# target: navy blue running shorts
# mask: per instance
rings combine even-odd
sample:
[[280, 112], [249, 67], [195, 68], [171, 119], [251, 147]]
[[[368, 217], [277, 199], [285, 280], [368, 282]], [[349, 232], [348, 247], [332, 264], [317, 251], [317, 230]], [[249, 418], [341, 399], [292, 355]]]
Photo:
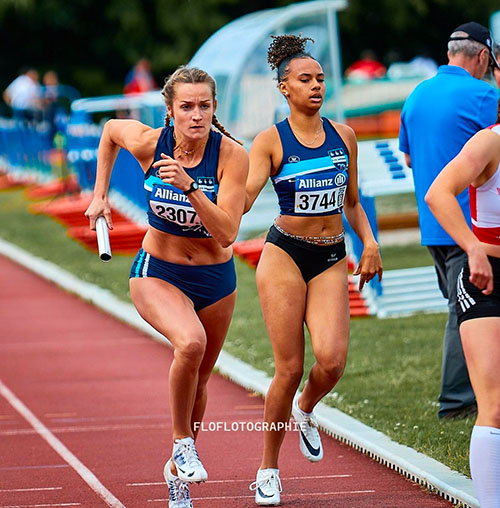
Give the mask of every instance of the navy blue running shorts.
[[140, 249], [131, 267], [130, 278], [155, 277], [163, 280], [179, 288], [193, 302], [195, 310], [198, 311], [214, 303], [231, 294], [236, 288], [236, 276], [233, 258], [223, 263], [207, 265], [182, 265], [161, 260]]

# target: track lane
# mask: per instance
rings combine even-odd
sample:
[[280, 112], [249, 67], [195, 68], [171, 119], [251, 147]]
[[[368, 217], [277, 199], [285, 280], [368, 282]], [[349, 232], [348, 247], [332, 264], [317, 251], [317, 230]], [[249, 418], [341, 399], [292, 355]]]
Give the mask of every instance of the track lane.
[[[173, 356], [169, 349], [23, 268], [0, 256], [0, 379], [49, 431], [127, 508], [168, 506], [168, 491], [162, 479], [162, 468], [170, 449], [169, 437], [171, 425], [168, 409], [168, 369]], [[349, 447], [324, 435], [325, 459], [317, 464], [310, 464], [299, 453], [296, 432], [289, 432], [284, 440], [281, 468], [284, 489], [282, 506], [357, 508], [417, 508], [450, 507], [450, 503], [423, 491], [419, 487]], [[204, 431], [199, 434], [198, 449], [209, 473], [209, 482], [190, 488], [196, 508], [254, 507], [253, 494], [247, 489], [259, 464], [262, 445], [261, 433], [250, 429], [247, 424], [261, 422], [263, 401], [218, 375], [209, 382], [209, 400], [205, 422], [244, 423], [237, 431]], [[90, 508], [108, 506], [83, 480], [33, 429], [5, 399], [0, 396], [0, 508], [11, 506], [81, 506]]]

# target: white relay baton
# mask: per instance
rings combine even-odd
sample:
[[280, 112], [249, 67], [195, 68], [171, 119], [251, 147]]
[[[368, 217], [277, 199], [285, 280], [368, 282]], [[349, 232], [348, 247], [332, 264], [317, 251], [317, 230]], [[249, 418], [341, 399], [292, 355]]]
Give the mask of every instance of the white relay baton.
[[108, 229], [105, 217], [101, 216], [96, 219], [96, 227], [97, 239], [99, 255], [100, 259], [104, 262], [108, 262], [112, 257], [110, 245]]

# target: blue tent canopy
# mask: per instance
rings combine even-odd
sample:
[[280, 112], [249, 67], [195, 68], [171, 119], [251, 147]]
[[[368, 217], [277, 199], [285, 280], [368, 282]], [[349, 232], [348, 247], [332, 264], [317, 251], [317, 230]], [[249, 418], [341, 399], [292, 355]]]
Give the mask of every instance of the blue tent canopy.
[[236, 136], [251, 139], [260, 131], [270, 126], [273, 122], [286, 114], [287, 108], [285, 101], [277, 90], [275, 76], [271, 71], [267, 63], [266, 51], [271, 41], [270, 35], [288, 33], [301, 34], [315, 39], [315, 44], [308, 44], [307, 50], [322, 64], [327, 80], [327, 95], [323, 110], [326, 114], [342, 121], [343, 115], [341, 96], [341, 68], [336, 13], [347, 5], [346, 0], [320, 0], [292, 4], [286, 7], [266, 10], [246, 15], [224, 26], [210, 37], [199, 49], [190, 61], [190, 65], [199, 67], [207, 71], [216, 79], [219, 104], [217, 114], [220, 121]]

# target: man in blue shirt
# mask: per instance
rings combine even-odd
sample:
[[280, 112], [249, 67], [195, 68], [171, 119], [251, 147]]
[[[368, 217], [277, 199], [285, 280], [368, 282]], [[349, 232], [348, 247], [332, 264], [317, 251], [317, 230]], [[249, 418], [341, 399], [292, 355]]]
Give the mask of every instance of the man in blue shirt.
[[[456, 318], [456, 282], [465, 254], [439, 224], [424, 201], [425, 194], [440, 171], [456, 156], [463, 146], [477, 131], [495, 123], [497, 117], [498, 93], [482, 79], [490, 67], [499, 67], [493, 51], [493, 43], [489, 30], [474, 21], [458, 26], [450, 37], [448, 44], [448, 65], [440, 66], [435, 76], [419, 84], [407, 99], [402, 110], [399, 140], [399, 148], [405, 155], [407, 165], [412, 168], [419, 218], [422, 245], [427, 246], [434, 260], [440, 288], [449, 303], [449, 314], [444, 337], [441, 392], [439, 398], [439, 418], [456, 418], [473, 414], [477, 409], [466, 366]], [[468, 189], [457, 196], [464, 214], [470, 220]]]

